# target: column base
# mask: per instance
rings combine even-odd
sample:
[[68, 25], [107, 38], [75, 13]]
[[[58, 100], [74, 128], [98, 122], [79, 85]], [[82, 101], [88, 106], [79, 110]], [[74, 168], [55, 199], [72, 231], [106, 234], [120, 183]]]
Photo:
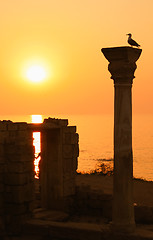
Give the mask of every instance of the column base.
[[112, 222], [111, 227], [112, 232], [115, 233], [116, 233], [131, 234], [135, 232], [136, 225], [134, 224], [136, 223], [123, 224], [125, 223], [116, 223]]

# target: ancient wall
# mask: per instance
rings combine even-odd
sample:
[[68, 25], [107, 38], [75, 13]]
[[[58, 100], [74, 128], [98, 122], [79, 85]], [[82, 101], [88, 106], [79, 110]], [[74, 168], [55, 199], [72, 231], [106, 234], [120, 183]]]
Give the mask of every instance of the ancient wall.
[[10, 121], [0, 121], [0, 233], [6, 232], [12, 234], [20, 231], [20, 227], [27, 219], [31, 217], [35, 202], [34, 181], [34, 151], [32, 135], [33, 131], [41, 131], [41, 143], [42, 147], [41, 158], [41, 173], [40, 177], [41, 193], [41, 207], [44, 207], [48, 209], [65, 209], [65, 207], [69, 207], [71, 201], [71, 197], [75, 195], [76, 189], [75, 180], [77, 165], [77, 159], [79, 152], [78, 139], [78, 135], [76, 132], [76, 127], [72, 126], [68, 126], [68, 120], [54, 119], [48, 118], [41, 124], [31, 124], [20, 122], [14, 123]]
[[19, 225], [27, 219], [31, 214], [33, 209], [34, 189], [34, 150], [32, 140], [32, 132], [28, 130], [28, 123], [14, 123], [10, 121], [1, 121], [0, 124], [0, 204], [1, 224], [5, 225], [5, 231], [10, 232], [16, 232], [20, 230]]

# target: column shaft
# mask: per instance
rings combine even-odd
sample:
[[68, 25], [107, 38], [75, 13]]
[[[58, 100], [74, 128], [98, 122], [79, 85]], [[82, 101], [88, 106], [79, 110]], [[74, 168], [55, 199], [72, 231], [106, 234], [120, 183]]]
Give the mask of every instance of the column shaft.
[[132, 84], [114, 84], [115, 89], [114, 110], [114, 175], [113, 198], [113, 228], [120, 231], [124, 232], [130, 232], [134, 230], [135, 226], [134, 216], [133, 197], [133, 166], [132, 143], [132, 94], [131, 90]]

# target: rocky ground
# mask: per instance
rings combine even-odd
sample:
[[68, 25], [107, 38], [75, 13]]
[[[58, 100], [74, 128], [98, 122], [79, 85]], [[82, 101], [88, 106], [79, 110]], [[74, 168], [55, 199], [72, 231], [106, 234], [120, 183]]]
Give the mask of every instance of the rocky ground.
[[[76, 185], [79, 186], [85, 186], [90, 188], [95, 191], [100, 192], [102, 192], [108, 194], [112, 194], [113, 190], [113, 176], [109, 176], [93, 175], [77, 175], [76, 181]], [[152, 181], [150, 182], [147, 181], [134, 179], [133, 181], [134, 183], [134, 200], [135, 204], [144, 206], [153, 207], [153, 183]]]
[[137, 221], [136, 230], [134, 234], [130, 235], [114, 235], [110, 232], [111, 210], [111, 206], [113, 186], [113, 176], [87, 175], [80, 175], [78, 174], [76, 178], [77, 193], [76, 200], [76, 204], [79, 210], [76, 214], [70, 216], [64, 212], [50, 211], [44, 211], [43, 209], [39, 208], [34, 211], [33, 219], [29, 220], [29, 221], [25, 227], [24, 234], [19, 237], [13, 237], [4, 240], [40, 240], [45, 239], [56, 240], [61, 239], [66, 240], [84, 240], [82, 239], [91, 240], [95, 239], [100, 240], [106, 239], [119, 240], [148, 240], [153, 240], [153, 182], [149, 182], [140, 180], [133, 179], [134, 185], [134, 194], [135, 212]]

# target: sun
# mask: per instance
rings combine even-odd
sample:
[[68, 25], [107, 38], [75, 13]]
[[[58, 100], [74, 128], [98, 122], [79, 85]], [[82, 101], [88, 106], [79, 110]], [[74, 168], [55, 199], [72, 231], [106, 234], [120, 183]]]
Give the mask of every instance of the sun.
[[43, 119], [42, 120], [42, 115], [31, 115], [32, 121], [32, 123], [42, 123]]
[[45, 68], [39, 65], [34, 65], [30, 67], [29, 67], [27, 71], [26, 72], [26, 76], [28, 79], [30, 81], [34, 83], [38, 83], [44, 81], [47, 76]]

